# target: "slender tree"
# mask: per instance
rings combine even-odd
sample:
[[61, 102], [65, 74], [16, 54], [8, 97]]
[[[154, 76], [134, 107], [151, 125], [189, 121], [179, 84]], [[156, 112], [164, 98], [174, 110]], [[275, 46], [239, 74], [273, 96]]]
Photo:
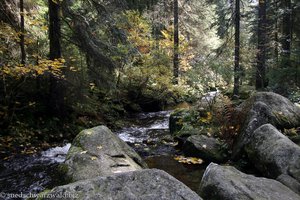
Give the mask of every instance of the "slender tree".
[[278, 67], [279, 61], [279, 39], [278, 32], [279, 34], [278, 25], [278, 15], [277, 17], [278, 9], [278, 2], [279, 1], [275, 0], [274, 4], [275, 16], [276, 14], [274, 24], [275, 25], [274, 28], [275, 29], [274, 36], [274, 40], [275, 44], [274, 49], [274, 53], [276, 65], [276, 67]]
[[20, 29], [21, 27], [20, 42], [21, 58], [21, 64], [25, 65], [26, 61], [26, 57], [25, 44], [25, 26], [24, 13], [25, 15], [24, 10], [24, 1], [22, 0], [20, 0]]
[[178, 0], [174, 0], [174, 52], [173, 61], [174, 73], [173, 71], [174, 77], [174, 84], [178, 84], [179, 70], [179, 15]]
[[239, 94], [240, 78], [240, 57], [240, 0], [236, 0], [235, 3], [235, 59], [234, 64], [235, 62], [234, 69], [234, 87], [233, 94], [234, 96]]
[[[60, 43], [61, 37], [60, 14], [60, 3], [52, 0], [48, 0], [49, 16], [49, 43], [50, 49], [49, 60], [53, 60], [61, 58], [61, 41]], [[51, 75], [50, 80], [49, 102], [48, 105], [48, 113], [56, 116], [60, 116], [63, 117], [66, 113], [65, 114], [64, 93], [64, 87], [62, 81], [59, 80]]]
[[49, 58], [52, 60], [59, 58], [61, 58], [61, 41], [60, 43], [61, 34], [60, 19], [59, 15], [60, 11], [60, 7], [59, 3], [55, 2], [52, 0], [48, 0], [49, 8], [49, 33], [50, 49], [50, 53]]
[[264, 89], [266, 86], [266, 58], [267, 40], [266, 42], [267, 36], [267, 12], [267, 4], [266, 0], [259, 0], [258, 24], [258, 36], [257, 34], [258, 40], [258, 45], [257, 60], [256, 79], [256, 89], [259, 90]]
[[292, 28], [291, 13], [291, 9], [292, 11], [291, 4], [291, 0], [283, 0], [283, 4], [284, 10], [282, 25], [282, 37], [281, 41], [282, 47], [282, 67], [286, 67], [290, 66], [291, 47], [292, 33], [291, 26]]

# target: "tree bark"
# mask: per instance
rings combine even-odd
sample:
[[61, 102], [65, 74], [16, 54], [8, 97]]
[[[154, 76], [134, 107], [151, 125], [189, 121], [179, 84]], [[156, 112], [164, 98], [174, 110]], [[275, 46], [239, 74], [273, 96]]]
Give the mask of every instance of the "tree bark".
[[292, 36], [291, 29], [292, 25], [291, 20], [291, 0], [284, 0], [283, 3], [284, 8], [284, 12], [282, 26], [282, 67], [290, 67], [291, 63], [290, 64], [291, 48], [291, 39], [292, 41], [291, 34]]
[[49, 8], [49, 29], [50, 53], [49, 58], [52, 60], [59, 58], [61, 58], [61, 45], [60, 40], [61, 36], [60, 19], [59, 14], [60, 10], [60, 6], [58, 3], [54, 3], [52, 0], [48, 0]]
[[[53, 2], [53, 0], [48, 0], [49, 14], [49, 48], [50, 46], [49, 55], [49, 60], [53, 60], [61, 58], [61, 36], [60, 13], [60, 4], [58, 3]], [[48, 108], [48, 114], [59, 117], [65, 117], [66, 113], [65, 102], [64, 97], [65, 89], [63, 81], [51, 75], [50, 78], [49, 99]]]
[[21, 27], [20, 42], [21, 58], [21, 64], [25, 65], [26, 61], [26, 57], [25, 44], [25, 26], [24, 13], [25, 15], [24, 10], [24, 1], [22, 0], [20, 0], [20, 29]]
[[277, 15], [278, 11], [278, 2], [276, 1], [274, 2], [275, 6], [274, 4], [275, 8], [275, 13], [276, 17], [275, 20], [274, 24], [275, 22], [275, 28], [274, 26], [275, 32], [274, 39], [275, 43], [274, 52], [276, 68], [279, 66], [279, 40], [278, 31], [279, 33], [278, 26], [278, 19]]
[[233, 95], [236, 96], [239, 94], [240, 80], [241, 69], [240, 68], [240, 0], [236, 0], [235, 5], [235, 59], [234, 64], [235, 62], [234, 71], [234, 86]]
[[267, 40], [266, 42], [267, 36], [266, 38], [267, 32], [267, 16], [266, 11], [267, 5], [266, 0], [259, 0], [259, 6], [258, 33], [258, 45], [257, 60], [256, 79], [256, 88], [257, 90], [261, 90], [265, 88], [267, 84], [266, 81], [266, 56]]
[[178, 84], [179, 70], [179, 23], [178, 0], [174, 0], [174, 49], [173, 66], [174, 84]]

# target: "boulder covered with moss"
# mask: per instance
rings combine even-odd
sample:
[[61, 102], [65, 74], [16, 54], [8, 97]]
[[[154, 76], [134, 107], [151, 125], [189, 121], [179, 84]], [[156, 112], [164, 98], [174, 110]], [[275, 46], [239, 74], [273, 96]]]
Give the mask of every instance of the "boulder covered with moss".
[[147, 165], [137, 153], [128, 145], [106, 127], [104, 126], [99, 126], [93, 128], [84, 130], [78, 134], [72, 143], [71, 148], [70, 148], [65, 161], [60, 167], [61, 172], [63, 173], [67, 182], [73, 182], [93, 178], [99, 176], [106, 176], [118, 173], [139, 170], [147, 167]]
[[244, 120], [240, 133], [234, 143], [233, 152], [233, 158], [237, 158], [244, 149], [245, 145], [250, 142], [253, 133], [256, 129], [265, 124], [269, 123], [280, 129], [287, 128], [291, 128], [300, 126], [300, 108], [294, 104], [286, 98], [278, 94], [271, 92], [257, 92], [241, 105], [238, 109], [241, 115]]

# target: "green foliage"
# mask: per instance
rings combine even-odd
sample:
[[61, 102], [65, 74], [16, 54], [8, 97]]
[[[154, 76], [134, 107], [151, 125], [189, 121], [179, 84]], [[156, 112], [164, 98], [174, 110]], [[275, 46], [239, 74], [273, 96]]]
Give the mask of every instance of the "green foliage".
[[[62, 35], [61, 39], [63, 59], [51, 61], [47, 59], [49, 53], [48, 28], [48, 12], [47, 1], [39, 0], [27, 0], [25, 4], [25, 27], [26, 65], [20, 65], [20, 31], [0, 21], [0, 129], [18, 137], [52, 140], [53, 133], [63, 128], [66, 137], [68, 132], [105, 123], [113, 127], [119, 127], [123, 125], [122, 119], [130, 112], [158, 110], [183, 102], [195, 102], [213, 87], [231, 91], [233, 79], [234, 53], [232, 3], [224, 0], [209, 2], [205, 0], [179, 0], [180, 75], [178, 86], [173, 84], [173, 52], [174, 48], [173, 31], [173, 1], [128, 0], [124, 1], [54, 0], [63, 7], [61, 15]], [[215, 134], [231, 143], [239, 128], [233, 121], [233, 102], [223, 96], [211, 110], [207, 109], [193, 108], [187, 112], [183, 112], [179, 124], [182, 128], [178, 134]], [[270, 53], [268, 62], [269, 82], [272, 89], [289, 94], [299, 102], [299, 44], [292, 43], [291, 60], [284, 60], [282, 55], [276, 61], [275, 53]], [[241, 76], [241, 84], [251, 84], [254, 80], [257, 50], [256, 43], [256, 5], [244, 1], [241, 22], [242, 29], [241, 38], [240, 60], [242, 69]], [[49, 97], [53, 94], [53, 85], [57, 86], [59, 92], [63, 92], [64, 114], [68, 117], [62, 118], [48, 115], [51, 110]], [[299, 31], [295, 25], [293, 42], [299, 40]], [[275, 11], [269, 23], [274, 23], [275, 18], [282, 18], [282, 14], [277, 16]], [[274, 42], [271, 36], [270, 41], [270, 49], [274, 48], [279, 41]], [[299, 21], [299, 14], [294, 13], [295, 23]], [[246, 98], [252, 91], [250, 87], [244, 94]], [[231, 119], [222, 119], [228, 115]], [[281, 48], [279, 44], [278, 49], [280, 54]], [[270, 30], [270, 35], [275, 34]], [[295, 10], [300, 9], [296, 5]]]
[[181, 129], [177, 130], [178, 129], [174, 130], [175, 132], [174, 136], [186, 136], [198, 134], [204, 134], [209, 135], [209, 136], [213, 134], [212, 125], [212, 113], [202, 108], [201, 109], [197, 109], [197, 107], [193, 107], [189, 109], [181, 109], [175, 110], [173, 114], [171, 115], [177, 116], [176, 126]]
[[243, 113], [239, 113], [235, 111], [235, 106], [231, 100], [227, 96], [219, 95], [213, 105], [211, 109], [205, 109], [202, 107], [193, 107], [188, 110], [184, 109], [176, 110], [172, 115], [176, 116], [177, 121], [176, 124], [180, 129], [179, 132], [176, 128], [174, 136], [182, 136], [184, 137], [197, 134], [204, 134], [209, 136], [213, 136], [219, 138], [224, 142], [223, 147], [227, 149], [232, 147], [233, 142], [240, 130], [240, 127], [244, 120]]
[[172, 84], [172, 61], [170, 56], [171, 46], [169, 42], [170, 36], [166, 33], [163, 33], [164, 37], [157, 41], [153, 36], [150, 22], [136, 11], [125, 11], [120, 17], [118, 27], [126, 31], [127, 38], [128, 42], [124, 44], [119, 44], [119, 55], [113, 57], [116, 61], [124, 63], [122, 68], [118, 69], [118, 88], [123, 89], [128, 92], [129, 97], [134, 101], [141, 101], [144, 99], [148, 99], [154, 101], [170, 103], [175, 100], [179, 99], [184, 92], [180, 87], [177, 87]]
[[276, 67], [271, 68], [268, 75], [269, 85], [272, 90], [276, 92], [285, 96], [290, 96], [292, 97], [294, 92], [295, 93], [298, 89], [299, 85], [299, 78], [300, 70], [298, 66], [295, 65], [287, 67], [282, 67], [280, 68]]

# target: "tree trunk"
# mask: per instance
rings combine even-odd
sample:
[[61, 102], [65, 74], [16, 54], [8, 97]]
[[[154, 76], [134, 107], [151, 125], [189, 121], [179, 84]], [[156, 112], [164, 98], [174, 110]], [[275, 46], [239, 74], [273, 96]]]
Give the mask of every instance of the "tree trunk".
[[291, 48], [291, 26], [292, 26], [291, 21], [291, 0], [285, 0], [283, 1], [284, 11], [282, 27], [282, 67], [290, 67], [291, 63], [290, 64]]
[[276, 18], [274, 24], [275, 22], [275, 25], [274, 29], [275, 28], [274, 38], [275, 44], [274, 49], [275, 63], [277, 69], [279, 65], [279, 40], [278, 31], [279, 33], [278, 26], [278, 19], [277, 15], [278, 11], [278, 2], [276, 1], [274, 2], [275, 6], [275, 10]]
[[234, 86], [233, 95], [236, 96], [239, 94], [240, 78], [241, 71], [240, 68], [240, 0], [236, 0], [235, 9], [235, 55], [234, 78]]
[[[60, 11], [60, 7], [59, 3], [52, 2], [54, 1], [52, 0], [48, 0], [49, 14], [49, 43], [50, 49], [49, 60], [53, 60], [61, 58], [61, 41], [60, 43], [61, 36], [60, 17], [59, 15]], [[48, 105], [48, 114], [59, 117], [64, 117], [66, 113], [65, 114], [65, 109], [64, 96], [65, 90], [62, 79], [60, 80], [53, 76], [50, 76], [49, 100]]]
[[178, 0], [174, 0], [174, 49], [173, 66], [174, 84], [178, 84], [179, 70], [179, 27], [178, 20], [179, 22], [178, 4]]
[[24, 10], [24, 1], [22, 0], [20, 0], [20, 29], [21, 27], [20, 42], [21, 58], [21, 64], [25, 65], [26, 61], [25, 43], [25, 26], [24, 13], [25, 15]]
[[60, 40], [61, 36], [60, 21], [59, 14], [60, 10], [60, 6], [58, 3], [54, 3], [53, 0], [48, 0], [49, 6], [49, 33], [50, 49], [50, 53], [49, 58], [52, 60], [59, 58], [61, 58], [61, 45]]
[[259, 6], [258, 33], [258, 45], [257, 60], [256, 79], [256, 89], [259, 90], [264, 89], [266, 86], [266, 56], [267, 40], [266, 42], [267, 36], [266, 38], [267, 32], [267, 27], [266, 4], [267, 6], [266, 0], [259, 0]]

